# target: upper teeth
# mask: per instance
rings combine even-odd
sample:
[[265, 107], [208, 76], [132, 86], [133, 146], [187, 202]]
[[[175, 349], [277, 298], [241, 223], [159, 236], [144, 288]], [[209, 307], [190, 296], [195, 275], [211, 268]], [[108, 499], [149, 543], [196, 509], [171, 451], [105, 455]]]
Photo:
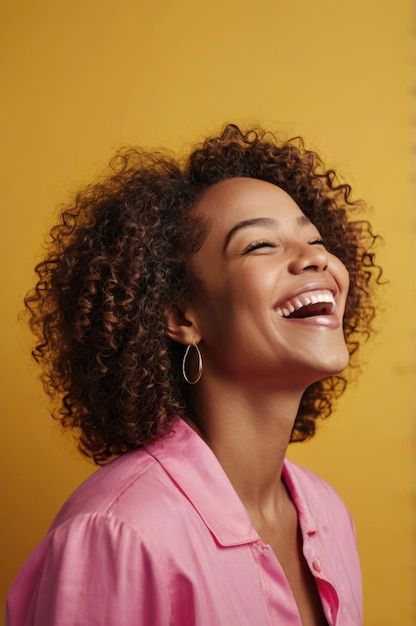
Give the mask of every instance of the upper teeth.
[[335, 300], [333, 295], [329, 290], [317, 291], [306, 292], [286, 301], [283, 305], [276, 308], [276, 313], [282, 317], [287, 317], [296, 310], [311, 304], [325, 303], [329, 303], [335, 308]]

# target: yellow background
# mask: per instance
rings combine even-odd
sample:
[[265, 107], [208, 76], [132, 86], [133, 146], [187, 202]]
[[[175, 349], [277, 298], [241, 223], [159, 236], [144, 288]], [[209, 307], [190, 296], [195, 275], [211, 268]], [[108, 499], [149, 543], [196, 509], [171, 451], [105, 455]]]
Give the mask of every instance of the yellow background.
[[356, 195], [366, 198], [373, 209], [371, 218], [386, 240], [380, 254], [389, 281], [378, 321], [383, 330], [366, 350], [363, 375], [340, 403], [336, 416], [323, 425], [315, 441], [292, 448], [290, 455], [325, 476], [339, 490], [353, 512], [358, 530], [364, 576], [366, 625], [373, 626], [412, 625], [412, 544], [411, 493], [412, 415], [415, 405], [414, 325], [415, 309], [415, 272], [411, 150], [412, 109], [411, 0], [303, 0], [211, 1], [183, 0], [74, 0], [70, 2], [7, 0], [2, 4], [1, 34], [2, 97], [1, 236], [1, 472], [1, 600], [25, 557], [41, 539], [58, 507], [78, 483], [92, 471], [50, 419], [35, 368], [28, 356], [29, 338], [17, 318], [24, 292], [33, 284], [32, 268], [40, 256], [41, 243], [56, 207], [69, 191], [88, 179], [105, 164], [114, 149], [125, 143], [178, 148], [218, 128], [224, 121], [259, 122], [290, 135], [300, 133], [351, 181]]

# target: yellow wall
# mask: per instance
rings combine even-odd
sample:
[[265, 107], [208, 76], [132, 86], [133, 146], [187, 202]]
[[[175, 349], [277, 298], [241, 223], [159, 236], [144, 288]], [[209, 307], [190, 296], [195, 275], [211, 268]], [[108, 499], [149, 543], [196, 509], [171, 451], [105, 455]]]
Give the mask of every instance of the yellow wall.
[[1, 310], [1, 438], [1, 591], [3, 597], [22, 561], [44, 534], [57, 507], [92, 468], [82, 460], [48, 417], [46, 403], [27, 354], [29, 340], [16, 320], [23, 295], [32, 283], [32, 268], [39, 255], [41, 241], [55, 206], [75, 187], [105, 163], [114, 148], [126, 143], [178, 147], [228, 121], [255, 121], [282, 127], [286, 133], [301, 133], [352, 181], [357, 195], [365, 197], [374, 208], [373, 218], [376, 229], [386, 237], [381, 257], [389, 283], [381, 316], [383, 332], [368, 348], [364, 374], [341, 402], [337, 414], [323, 426], [315, 442], [293, 448], [291, 456], [317, 470], [336, 486], [352, 509], [358, 527], [364, 576], [366, 624], [373, 626], [412, 625], [411, 418], [415, 406], [414, 375], [415, 288], [414, 225], [411, 213], [411, 0], [302, 0], [295, 2], [272, 0], [211, 0], [205, 3], [194, 0], [75, 0], [71, 2], [4, 0], [1, 19], [2, 75], [2, 141]]

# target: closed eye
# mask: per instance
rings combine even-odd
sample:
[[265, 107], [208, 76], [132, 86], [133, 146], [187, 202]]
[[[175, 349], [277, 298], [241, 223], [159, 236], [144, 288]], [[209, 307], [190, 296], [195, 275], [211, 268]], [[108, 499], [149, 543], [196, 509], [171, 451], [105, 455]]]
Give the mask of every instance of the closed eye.
[[319, 237], [308, 242], [309, 245], [320, 245], [325, 246], [325, 244], [324, 240], [320, 239]]
[[259, 240], [251, 243], [244, 249], [243, 254], [244, 255], [255, 250], [257, 250], [263, 248], [277, 248], [276, 244], [270, 241], [264, 240]]

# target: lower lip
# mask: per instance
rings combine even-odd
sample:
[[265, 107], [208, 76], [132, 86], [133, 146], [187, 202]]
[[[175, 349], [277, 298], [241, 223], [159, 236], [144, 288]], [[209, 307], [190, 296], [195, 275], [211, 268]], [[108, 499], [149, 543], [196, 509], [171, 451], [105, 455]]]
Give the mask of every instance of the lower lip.
[[287, 318], [279, 316], [280, 319], [286, 322], [294, 323], [303, 325], [312, 326], [321, 326], [336, 329], [340, 327], [340, 321], [337, 315], [319, 315], [303, 318]]

